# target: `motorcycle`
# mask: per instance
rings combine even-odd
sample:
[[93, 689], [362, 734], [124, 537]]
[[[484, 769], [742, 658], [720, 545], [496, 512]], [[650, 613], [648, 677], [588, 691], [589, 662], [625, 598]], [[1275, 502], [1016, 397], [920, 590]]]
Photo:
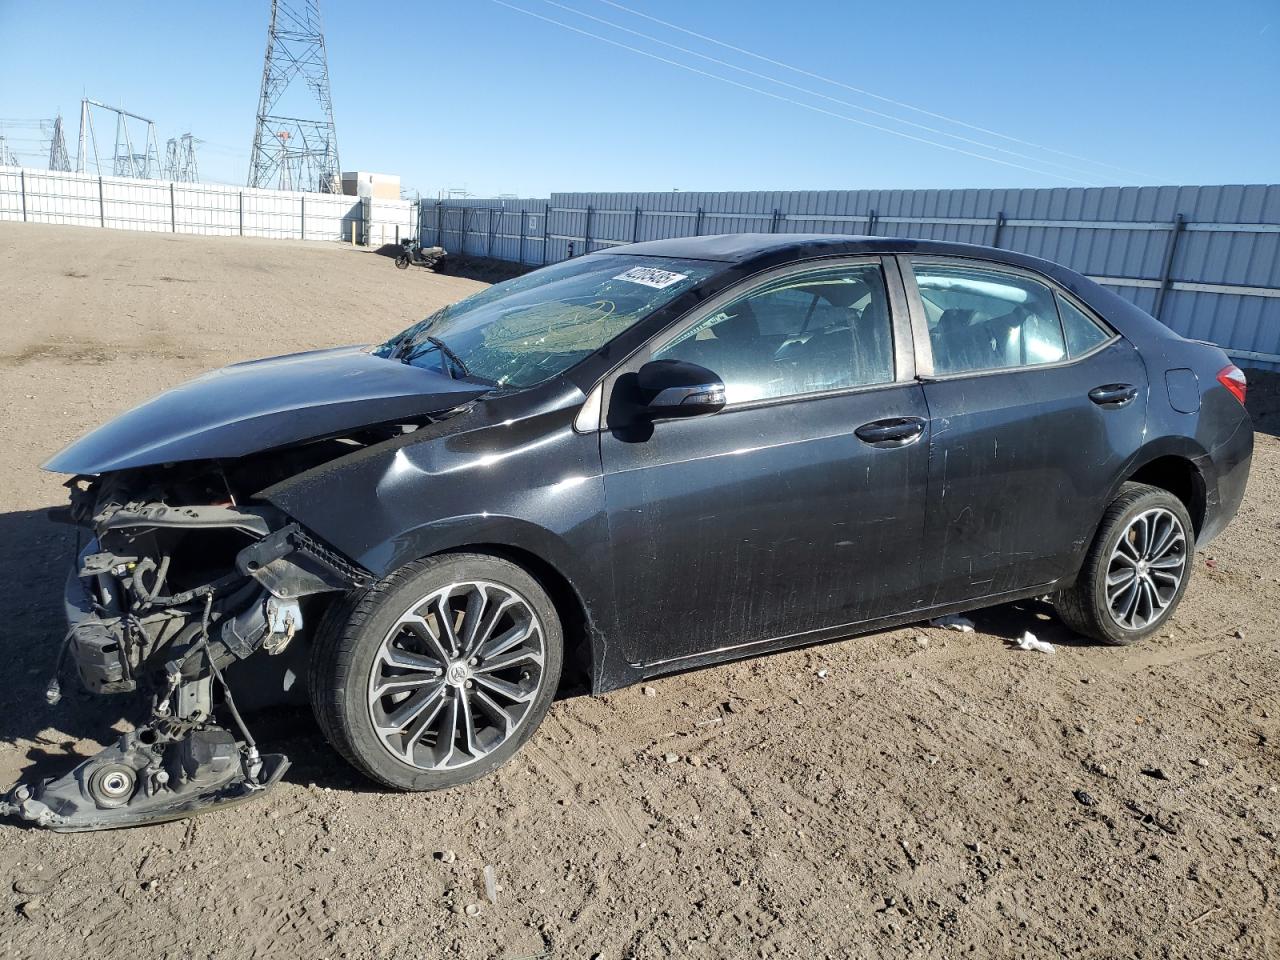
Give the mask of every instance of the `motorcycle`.
[[401, 241], [402, 251], [395, 259], [395, 264], [398, 269], [406, 269], [412, 263], [430, 269], [434, 269], [437, 263], [447, 255], [444, 247], [436, 246], [423, 248], [419, 240], [406, 239]]

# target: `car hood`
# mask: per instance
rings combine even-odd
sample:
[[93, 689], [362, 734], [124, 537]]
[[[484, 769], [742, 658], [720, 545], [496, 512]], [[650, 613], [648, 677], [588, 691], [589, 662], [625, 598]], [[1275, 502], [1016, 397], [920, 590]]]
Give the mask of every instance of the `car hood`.
[[154, 397], [72, 443], [44, 464], [44, 469], [59, 473], [94, 474], [170, 462], [238, 457], [369, 425], [416, 417], [457, 406], [488, 392], [489, 388], [372, 355], [360, 347], [344, 347], [239, 363], [206, 374]]

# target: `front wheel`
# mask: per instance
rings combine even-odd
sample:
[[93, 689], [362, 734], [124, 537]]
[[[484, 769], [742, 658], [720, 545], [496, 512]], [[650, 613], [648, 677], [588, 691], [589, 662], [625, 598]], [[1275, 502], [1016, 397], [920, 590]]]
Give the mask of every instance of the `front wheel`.
[[1054, 604], [1059, 617], [1076, 632], [1108, 644], [1125, 645], [1150, 635], [1172, 615], [1185, 591], [1191, 575], [1195, 530], [1183, 502], [1165, 490], [1138, 483], [1126, 483], [1106, 511], [1075, 584], [1055, 596]]
[[411, 564], [365, 591], [335, 605], [320, 627], [313, 652], [310, 677], [314, 712], [328, 741], [352, 764], [373, 779], [396, 789], [422, 791], [457, 786], [488, 774], [514, 755], [546, 716], [555, 693], [562, 667], [563, 639], [559, 618], [544, 588], [523, 569], [501, 558], [479, 554], [453, 554], [434, 557]]
[[406, 269], [409, 264], [409, 256], [402, 254], [396, 257], [395, 262], [395, 266], [399, 269]]

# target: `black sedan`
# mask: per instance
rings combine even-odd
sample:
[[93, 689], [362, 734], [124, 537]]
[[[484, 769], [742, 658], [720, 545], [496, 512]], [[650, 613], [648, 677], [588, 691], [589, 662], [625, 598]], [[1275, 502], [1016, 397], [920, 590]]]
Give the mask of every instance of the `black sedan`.
[[1128, 302], [1065, 267], [1007, 251], [945, 242], [793, 235], [725, 235], [626, 245], [543, 268], [447, 307], [379, 346], [328, 350], [234, 365], [162, 394], [61, 451], [45, 467], [74, 475], [71, 514], [89, 539], [68, 585], [68, 650], [84, 684], [98, 692], [147, 691], [155, 700], [153, 720], [67, 777], [9, 801], [25, 816], [67, 830], [169, 818], [257, 793], [282, 773], [286, 759], [257, 753], [224, 677], [271, 676], [272, 653], [303, 665], [307, 688], [325, 737], [355, 766], [382, 784], [413, 791], [459, 785], [496, 769], [533, 734], [565, 678], [579, 677], [596, 693], [660, 674], [864, 632], [1020, 598], [1048, 595], [1070, 628], [1103, 643], [1126, 644], [1152, 633], [1173, 613], [1191, 578], [1193, 550], [1223, 531], [1243, 496], [1253, 444], [1243, 376], [1218, 347], [1181, 338]]

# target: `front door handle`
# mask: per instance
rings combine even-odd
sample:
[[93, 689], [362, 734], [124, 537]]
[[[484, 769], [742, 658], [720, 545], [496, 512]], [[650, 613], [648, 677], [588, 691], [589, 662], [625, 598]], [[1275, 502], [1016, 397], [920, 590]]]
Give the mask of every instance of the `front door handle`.
[[923, 434], [925, 427], [925, 420], [917, 417], [900, 417], [877, 420], [865, 424], [855, 429], [855, 435], [863, 442], [875, 447], [899, 447], [912, 443]]
[[1128, 404], [1138, 396], [1138, 388], [1132, 384], [1116, 383], [1096, 387], [1088, 393], [1089, 399], [1097, 405], [1107, 407], [1122, 407]]

